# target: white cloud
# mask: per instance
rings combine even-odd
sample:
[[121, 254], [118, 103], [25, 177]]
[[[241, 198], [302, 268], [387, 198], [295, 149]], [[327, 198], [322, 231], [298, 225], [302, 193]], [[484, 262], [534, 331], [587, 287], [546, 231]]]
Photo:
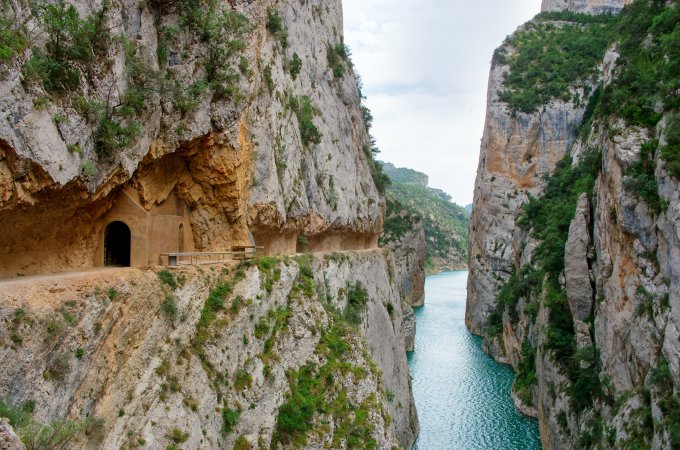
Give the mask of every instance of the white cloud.
[[431, 185], [449, 192], [458, 204], [471, 204], [485, 113], [487, 77], [493, 50], [500, 45], [504, 38], [540, 10], [540, 0], [351, 0], [344, 0], [345, 42], [351, 47], [354, 63], [363, 80], [367, 103], [374, 116], [373, 133], [382, 152], [380, 159], [428, 173]]

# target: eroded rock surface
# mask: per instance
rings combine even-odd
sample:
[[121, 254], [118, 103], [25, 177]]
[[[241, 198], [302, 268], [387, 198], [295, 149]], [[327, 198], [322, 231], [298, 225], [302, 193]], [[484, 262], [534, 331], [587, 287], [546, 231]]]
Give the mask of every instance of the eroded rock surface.
[[[35, 419], [46, 424], [61, 418], [74, 420], [89, 416], [106, 419], [98, 441], [81, 441], [76, 447], [116, 448], [144, 441], [151, 448], [173, 445], [173, 436], [184, 436], [183, 448], [231, 448], [237, 439], [268, 447], [273, 439], [286, 439], [277, 433], [277, 418], [294, 382], [286, 376], [309, 367], [330, 367], [333, 381], [325, 383], [323, 398], [329, 405], [340, 396], [345, 396], [338, 406], [350, 404], [365, 411], [363, 442], [373, 439], [378, 448], [411, 447], [418, 432], [418, 423], [411, 392], [403, 340], [403, 315], [399, 283], [387, 275], [394, 264], [390, 255], [380, 251], [330, 254], [325, 258], [284, 259], [261, 266], [224, 270], [179, 269], [172, 272], [177, 286], [164, 282], [152, 270], [122, 269], [66, 277], [12, 282], [1, 294], [0, 396], [15, 406], [30, 400], [35, 401]], [[334, 415], [331, 408], [328, 414], [314, 414], [307, 433], [307, 448], [345, 447], [341, 415]], [[359, 285], [365, 290], [365, 303], [359, 306], [357, 328], [346, 328], [342, 335], [330, 325], [339, 323], [333, 312], [347, 308], [347, 292]], [[225, 291], [222, 307], [207, 318], [208, 296]], [[240, 412], [232, 429], [225, 433], [222, 411]], [[343, 370], [327, 357], [330, 345], [343, 353]], [[167, 307], [168, 298], [174, 299], [174, 309]], [[345, 419], [355, 420], [354, 412]]]
[[[34, 11], [18, 1], [7, 13], [15, 23], [29, 21], [39, 39], [4, 63], [0, 84], [0, 223], [5, 231], [0, 238], [0, 277], [55, 272], [101, 265], [103, 233], [122, 191], [133, 192], [141, 215], [149, 215], [166, 200], [177, 198], [190, 221], [191, 248], [201, 251], [228, 251], [232, 245], [257, 243], [271, 253], [288, 254], [300, 250], [348, 250], [374, 247], [381, 230], [384, 202], [372, 179], [369, 143], [351, 63], [342, 53], [342, 9], [340, 0], [320, 4], [259, 1], [200, 4], [198, 16], [187, 16], [188, 3], [124, 2], [72, 2], [82, 20], [99, 20], [105, 26], [94, 63], [72, 62], [81, 79], [68, 95], [46, 89], [46, 81], [22, 76], [22, 69], [51, 37]], [[219, 38], [204, 39], [203, 14], [242, 14], [248, 25], [239, 33], [228, 26]], [[224, 49], [229, 39], [244, 43], [234, 55]], [[160, 252], [177, 251], [176, 236]], [[140, 104], [130, 102], [130, 93], [144, 93]], [[129, 125], [135, 127], [132, 140], [120, 133]], [[208, 56], [226, 54], [216, 68]], [[278, 28], [266, 27], [272, 17], [277, 17]], [[299, 69], [291, 72], [291, 61], [299, 61]], [[142, 265], [159, 263], [153, 256]], [[334, 67], [328, 62], [333, 54], [336, 58]], [[194, 19], [195, 26], [184, 25]]]
[[[544, 449], [585, 448], [676, 448], [677, 442], [678, 375], [680, 371], [679, 316], [680, 257], [678, 180], [665, 165], [671, 163], [660, 153], [675, 115], [658, 102], [659, 122], [645, 129], [619, 118], [615, 109], [604, 115], [597, 112], [580, 127], [583, 110], [579, 105], [554, 99], [533, 113], [509, 112], [499, 96], [503, 89], [503, 65], [492, 66], [486, 129], [482, 144], [470, 233], [470, 273], [466, 323], [472, 331], [484, 335], [484, 348], [498, 360], [512, 365], [519, 372], [512, 393], [519, 410], [537, 417]], [[574, 209], [565, 213], [557, 203], [542, 203], [569, 216], [561, 231], [544, 234], [542, 239], [564, 239], [564, 263], [555, 274], [543, 265], [548, 260], [538, 232], [555, 224], [526, 217], [538, 211], [536, 203], [522, 210], [530, 196], [565, 199], [547, 189], [542, 175], [553, 173], [557, 159], [569, 154], [572, 165], [562, 163], [559, 174], [582, 172], [559, 189], [570, 190], [574, 183], [583, 183], [581, 192], [573, 192]], [[543, 10], [597, 13], [618, 10], [627, 2], [579, 2], [543, 1]], [[620, 75], [619, 47], [613, 43], [597, 70], [604, 89]], [[638, 181], [644, 176], [654, 192], [645, 194]], [[585, 162], [595, 154], [590, 170]], [[673, 3], [655, 4], [666, 9]], [[644, 40], [641, 49], [652, 45]]]

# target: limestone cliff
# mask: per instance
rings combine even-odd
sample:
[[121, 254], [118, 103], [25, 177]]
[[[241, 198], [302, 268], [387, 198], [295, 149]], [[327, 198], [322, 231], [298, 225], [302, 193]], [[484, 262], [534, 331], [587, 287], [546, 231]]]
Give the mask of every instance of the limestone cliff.
[[[670, 36], [677, 25], [680, 9], [676, 3], [639, 0], [626, 7], [619, 17], [544, 13], [519, 29], [495, 54], [489, 90], [489, 109], [481, 152], [470, 234], [470, 277], [466, 321], [471, 330], [484, 336], [484, 346], [495, 358], [513, 365], [518, 372], [512, 392], [519, 409], [538, 418], [544, 448], [675, 448], [680, 446], [680, 427], [678, 387], [680, 370], [680, 316], [678, 216], [678, 144], [677, 81], [679, 77]], [[602, 2], [543, 2], [545, 11], [601, 12]], [[569, 50], [575, 32], [583, 38], [581, 45], [598, 58], [589, 59], [581, 52]], [[530, 60], [538, 66], [551, 64], [553, 79], [535, 77]], [[570, 77], [569, 64], [588, 76]], [[554, 59], [563, 50], [564, 66]], [[626, 2], [606, 3], [619, 9]], [[543, 49], [535, 52], [539, 40]]]
[[401, 238], [386, 245], [393, 255], [395, 263], [395, 271], [394, 276], [400, 285], [401, 299], [403, 304], [404, 324], [404, 335], [406, 351], [414, 351], [416, 328], [416, 318], [412, 307], [424, 306], [425, 298], [425, 231], [420, 221], [415, 221], [412, 228], [405, 232]]
[[[274, 253], [291, 253], [303, 242], [307, 250], [360, 249], [374, 246], [381, 229], [383, 201], [371, 177], [374, 168], [353, 71], [342, 41], [342, 12], [340, 0], [322, 3], [268, 0], [217, 2], [198, 0], [46, 3], [18, 0], [2, 4], [2, 27], [7, 29], [7, 44], [0, 65], [0, 223], [5, 231], [0, 238], [0, 277], [101, 266], [107, 258], [102, 242], [106, 224], [119, 219], [133, 228], [133, 265], [157, 264], [159, 253], [179, 250], [217, 251], [253, 242]], [[187, 235], [179, 244], [176, 229], [182, 223]]]
[[[423, 288], [405, 282], [420, 267], [412, 257], [377, 247], [385, 209], [381, 172], [373, 160], [366, 113], [342, 36], [342, 1], [246, 0], [189, 0], [26, 2], [2, 2], [0, 25], [0, 227], [0, 416], [9, 416], [17, 436], [32, 449], [56, 438], [62, 448], [411, 448], [419, 429], [404, 352], [413, 313], [407, 300]], [[172, 253], [212, 255], [245, 245], [262, 247], [263, 257], [248, 262], [161, 269]], [[1, 439], [14, 439], [3, 421]]]
[[543, 0], [541, 6], [541, 11], [547, 12], [552, 11], [569, 11], [579, 13], [588, 13], [592, 14], [609, 13], [618, 13], [625, 5], [629, 4], [634, 0]]
[[239, 441], [242, 448], [395, 448], [411, 448], [418, 430], [402, 339], [402, 311], [398, 282], [389, 276], [395, 265], [389, 253], [379, 250], [359, 253], [330, 253], [326, 257], [270, 258], [222, 270], [181, 269], [156, 273], [150, 270], [120, 269], [105, 276], [82, 274], [44, 280], [20, 280], [4, 285], [1, 298], [0, 398], [14, 405], [31, 405], [34, 420], [48, 424], [58, 419], [89, 420], [86, 431], [72, 446], [92, 448], [160, 448], [181, 444], [183, 448], [231, 448]]

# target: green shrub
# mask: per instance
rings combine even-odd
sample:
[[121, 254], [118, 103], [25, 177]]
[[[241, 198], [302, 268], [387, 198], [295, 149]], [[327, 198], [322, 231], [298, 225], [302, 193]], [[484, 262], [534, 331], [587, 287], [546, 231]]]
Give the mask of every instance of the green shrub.
[[233, 385], [236, 390], [241, 391], [251, 387], [253, 379], [251, 374], [244, 369], [240, 369], [235, 372], [234, 376]]
[[178, 428], [173, 428], [172, 433], [171, 431], [170, 438], [176, 443], [183, 443], [187, 441], [189, 437], [189, 434], [184, 432]]
[[10, 404], [0, 400], [0, 417], [5, 417], [9, 419], [10, 424], [21, 441], [29, 450], [40, 449], [59, 449], [76, 447], [76, 442], [84, 433], [94, 441], [100, 442], [103, 436], [100, 431], [103, 425], [103, 421], [94, 417], [89, 417], [76, 421], [65, 421], [57, 420], [48, 425], [44, 425], [34, 420], [31, 416], [35, 403], [27, 402], [20, 407], [11, 406]]
[[386, 217], [383, 228], [383, 232], [379, 239], [379, 246], [385, 246], [392, 242], [398, 241], [408, 232], [412, 231], [420, 221], [419, 217], [415, 214], [412, 214], [402, 203], [390, 196], [386, 198]]
[[343, 373], [348, 373], [358, 369], [345, 361], [345, 354], [351, 349], [348, 339], [349, 328], [337, 315], [331, 327], [325, 331], [315, 352], [323, 357], [324, 364], [320, 366], [310, 362], [296, 371], [288, 373], [290, 394], [278, 412], [273, 442], [281, 444], [284, 448], [303, 447], [307, 444], [307, 433], [312, 429], [315, 413], [328, 414], [335, 424], [332, 448], [340, 448], [344, 439], [346, 448], [363, 449], [376, 449], [376, 444], [371, 436], [372, 429], [367, 419], [369, 411], [378, 409], [375, 393], [370, 395], [358, 405], [350, 405], [345, 389], [339, 386], [335, 379]]
[[359, 325], [362, 321], [362, 312], [368, 302], [369, 298], [367, 291], [361, 282], [357, 281], [352, 286], [351, 284], [347, 286], [347, 305], [344, 312], [344, 317], [350, 324]]
[[33, 56], [26, 62], [24, 73], [28, 79], [38, 79], [42, 81], [43, 86], [48, 92], [57, 93], [66, 93], [74, 90], [80, 86], [80, 66], [86, 69], [107, 51], [110, 41], [109, 27], [106, 23], [106, 12], [103, 8], [87, 19], [82, 19], [73, 5], [66, 6], [63, 0], [56, 3], [39, 5], [34, 12], [46, 34], [47, 38], [45, 49], [33, 48]]
[[567, 387], [567, 392], [570, 396], [572, 408], [578, 413], [591, 408], [595, 400], [602, 397], [602, 389], [599, 376], [598, 359], [597, 350], [593, 345], [579, 349], [574, 355], [574, 362], [570, 372], [571, 384]]
[[345, 63], [349, 63], [349, 49], [342, 42], [334, 46], [332, 45], [327, 45], [327, 56], [328, 64], [332, 71], [335, 78], [341, 78], [345, 72]]
[[179, 312], [177, 302], [175, 298], [172, 294], [168, 294], [165, 298], [161, 305], [161, 310], [170, 320], [174, 320], [177, 316], [178, 312]]
[[114, 154], [118, 151], [132, 146], [140, 135], [141, 131], [139, 123], [135, 121], [128, 121], [127, 123], [119, 122], [116, 118], [108, 116], [103, 116], [100, 121], [95, 137], [95, 149], [97, 154], [101, 157], [109, 156]]
[[241, 308], [245, 302], [242, 296], [237, 296], [232, 299], [232, 301], [229, 310], [232, 314], [237, 314], [240, 312]]
[[234, 444], [233, 450], [251, 450], [252, 448], [245, 436], [241, 435], [236, 440]]
[[116, 289], [112, 287], [107, 290], [107, 296], [111, 302], [112, 301], [118, 296], [118, 293]]
[[279, 14], [276, 10], [270, 7], [266, 10], [268, 15], [267, 20], [266, 27], [269, 32], [276, 36], [280, 43], [283, 49], [287, 48], [288, 44], [287, 39], [288, 35], [283, 20]]
[[157, 271], [157, 276], [161, 282], [169, 287], [174, 290], [177, 289], [178, 285], [174, 275], [172, 272], [166, 269], [164, 269], [158, 272]]
[[318, 113], [318, 111], [313, 105], [310, 98], [307, 96], [302, 96], [300, 97], [290, 97], [290, 103], [291, 109], [294, 111], [297, 118], [301, 138], [303, 145], [308, 146], [311, 144], [320, 144], [322, 135], [314, 124], [313, 119]]
[[69, 361], [69, 356], [65, 353], [58, 353], [50, 363], [47, 368], [43, 375], [45, 379], [50, 380], [54, 380], [59, 382], [63, 382], [68, 374], [69, 374], [71, 369]]
[[301, 72], [302, 65], [302, 61], [298, 54], [294, 53], [292, 57], [288, 63], [288, 69], [291, 76], [294, 81]]
[[680, 57], [680, 51], [676, 43], [679, 34], [675, 27], [680, 13], [680, 7], [676, 2], [666, 5], [662, 2], [640, 0], [630, 4], [622, 15], [618, 33], [621, 38], [618, 53], [616, 76], [603, 92], [601, 111], [604, 116], [613, 114], [626, 120], [627, 124], [648, 127], [654, 127], [663, 116], [656, 110], [657, 102], [662, 101], [667, 111], [675, 109], [680, 105], [676, 91], [680, 77], [680, 66], [677, 61]]
[[62, 310], [62, 316], [64, 320], [68, 325], [73, 326], [77, 323], [77, 319], [68, 311], [64, 310]]
[[270, 330], [268, 322], [266, 318], [267, 317], [262, 317], [258, 322], [255, 327], [254, 334], [257, 339], [262, 339], [269, 331]]
[[16, 22], [8, 19], [0, 18], [0, 61], [4, 62], [8, 62], [20, 52], [27, 48], [28, 42], [25, 31], [22, 27], [17, 26]]
[[84, 161], [80, 163], [79, 170], [80, 174], [85, 177], [91, 178], [92, 177], [96, 174], [95, 167], [93, 162], [88, 160], [89, 161]]
[[[668, 122], [665, 129], [666, 145], [661, 148], [661, 155], [666, 164], [666, 168], [670, 175], [680, 180], [680, 112], [677, 112], [668, 116]], [[680, 30], [677, 35], [680, 36]]]
[[536, 350], [527, 339], [522, 343], [522, 349], [513, 388], [525, 404], [532, 405], [533, 403], [532, 389], [535, 385], [537, 381], [536, 372]]
[[85, 354], [85, 350], [81, 347], [77, 347], [75, 351], [75, 354], [76, 358], [81, 359], [83, 358]]
[[272, 69], [270, 65], [268, 65], [264, 68], [263, 73], [263, 78], [267, 86], [270, 93], [273, 92], [275, 87], [273, 78], [272, 73]]
[[240, 418], [241, 412], [240, 410], [236, 410], [225, 407], [222, 411], [223, 427], [223, 432], [226, 434], [231, 433], [238, 423]]
[[106, 108], [103, 102], [96, 99], [89, 98], [84, 96], [77, 96], [74, 102], [73, 106], [76, 111], [90, 123], [98, 123], [101, 118], [105, 113]]
[[658, 147], [658, 140], [651, 140], [641, 145], [640, 160], [627, 170], [625, 174], [627, 177], [624, 181], [626, 188], [643, 199], [650, 209], [658, 214], [665, 209], [666, 204], [659, 194], [658, 190], [658, 186], [655, 174], [656, 164], [656, 151]]
[[[556, 15], [542, 13], [522, 29], [507, 39], [503, 46], [494, 53], [494, 63], [508, 64], [511, 68], [503, 83], [504, 89], [500, 96], [501, 100], [507, 103], [512, 110], [530, 113], [537, 110], [539, 106], [547, 104], [551, 99], [571, 100], [572, 96], [570, 89], [576, 87], [590, 90], [589, 84], [597, 79], [599, 66], [612, 39], [616, 17], [607, 15], [588, 17], [584, 14], [575, 14], [565, 15], [558, 19]], [[508, 55], [505, 50], [509, 45], [516, 50], [512, 55]], [[553, 20], [561, 20], [561, 24], [555, 24]]]
[[173, 90], [172, 103], [174, 108], [179, 111], [182, 118], [186, 116], [187, 114], [196, 110], [199, 106], [201, 97], [207, 92], [208, 84], [203, 81], [197, 81], [188, 86], [185, 86], [180, 83], [175, 83]]

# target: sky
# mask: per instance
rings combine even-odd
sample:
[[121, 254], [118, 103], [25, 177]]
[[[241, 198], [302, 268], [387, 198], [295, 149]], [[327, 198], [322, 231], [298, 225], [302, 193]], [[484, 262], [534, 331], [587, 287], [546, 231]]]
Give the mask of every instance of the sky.
[[472, 203], [474, 184], [485, 117], [487, 84], [492, 53], [509, 34], [540, 11], [540, 0], [343, 0], [345, 43], [350, 47], [355, 68], [362, 78], [366, 103], [374, 117], [372, 133], [381, 152], [378, 159], [426, 173], [430, 178], [430, 186], [449, 192], [455, 202], [463, 206]]

